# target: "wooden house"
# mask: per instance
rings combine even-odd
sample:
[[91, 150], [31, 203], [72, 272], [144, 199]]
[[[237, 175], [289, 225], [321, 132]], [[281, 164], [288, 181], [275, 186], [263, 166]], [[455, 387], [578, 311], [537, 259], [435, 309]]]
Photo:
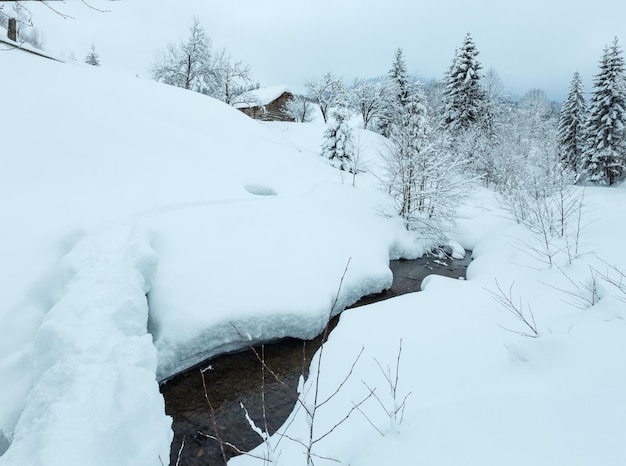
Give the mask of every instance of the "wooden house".
[[252, 118], [267, 121], [294, 121], [294, 119], [288, 116], [285, 112], [284, 106], [293, 96], [289, 89], [284, 86], [271, 86], [273, 87], [262, 88], [247, 92], [238, 98], [233, 105], [233, 106]]

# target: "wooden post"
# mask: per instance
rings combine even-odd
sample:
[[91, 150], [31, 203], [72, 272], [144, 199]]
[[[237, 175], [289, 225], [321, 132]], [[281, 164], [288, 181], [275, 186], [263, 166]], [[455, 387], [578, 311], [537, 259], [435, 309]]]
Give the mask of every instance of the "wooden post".
[[15, 18], [9, 18], [8, 23], [8, 38], [13, 41], [17, 41], [17, 23]]

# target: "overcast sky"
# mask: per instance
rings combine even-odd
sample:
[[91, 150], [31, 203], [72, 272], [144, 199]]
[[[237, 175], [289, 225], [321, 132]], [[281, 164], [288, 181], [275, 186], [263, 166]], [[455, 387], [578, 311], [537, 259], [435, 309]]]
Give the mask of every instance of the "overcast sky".
[[90, 9], [76, 0], [50, 3], [59, 10], [72, 15], [76, 19], [64, 19], [31, 2], [24, 3], [34, 12], [33, 22], [44, 32], [47, 50], [83, 59], [91, 44], [95, 44], [103, 66], [149, 78], [149, 68], [157, 50], [172, 42], [185, 38], [195, 15], [218, 48], [225, 47], [233, 57], [250, 65], [255, 79], [263, 86], [285, 84], [297, 92], [302, 91], [304, 81], [330, 71], [350, 82], [356, 77], [372, 77], [385, 74], [391, 66], [395, 49], [403, 48], [408, 69], [412, 73], [418, 72], [424, 79], [441, 78], [452, 60], [455, 48], [461, 45], [466, 33], [471, 33], [480, 53], [478, 58], [485, 70], [494, 68], [511, 94], [520, 95], [533, 88], [543, 89], [551, 99], [560, 101], [565, 98], [574, 71], [580, 70], [588, 92], [604, 47], [617, 36], [622, 46], [626, 45], [626, 2], [619, 0], [527, 0], [519, 3], [500, 0], [440, 0], [427, 2], [412, 0], [233, 0], [227, 1], [205, 0], [89, 0], [89, 4], [111, 11], [103, 14]]

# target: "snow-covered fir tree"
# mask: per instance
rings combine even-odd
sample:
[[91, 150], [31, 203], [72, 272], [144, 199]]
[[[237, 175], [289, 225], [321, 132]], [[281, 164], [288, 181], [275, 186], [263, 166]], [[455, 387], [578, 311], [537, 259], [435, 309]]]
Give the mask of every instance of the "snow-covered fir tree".
[[324, 138], [322, 148], [322, 156], [330, 161], [330, 164], [338, 169], [346, 171], [350, 169], [350, 160], [354, 152], [353, 137], [351, 129], [348, 123], [349, 115], [348, 108], [342, 93], [337, 102], [337, 106], [329, 122], [324, 134]]
[[381, 114], [378, 120], [376, 131], [386, 137], [390, 136], [394, 125], [397, 123], [397, 119], [402, 110], [402, 107], [408, 102], [410, 91], [410, 83], [404, 58], [402, 49], [398, 48], [395, 53], [393, 64], [387, 75], [387, 84], [388, 90]]
[[447, 82], [445, 94], [445, 106], [444, 121], [447, 128], [455, 134], [468, 129], [479, 123], [484, 105], [484, 94], [481, 84], [481, 76], [480, 71], [482, 67], [476, 57], [479, 53], [470, 34], [468, 33], [461, 48], [457, 50], [451, 66], [447, 74]]
[[562, 106], [558, 126], [558, 143], [561, 160], [564, 166], [578, 174], [579, 174], [582, 167], [583, 154], [584, 150], [584, 131], [588, 108], [584, 95], [583, 89], [582, 78], [577, 70], [572, 79], [568, 96]]
[[388, 75], [395, 88], [398, 102], [402, 105], [406, 104], [409, 97], [409, 80], [405, 61], [402, 48], [398, 48], [395, 53], [394, 61]]
[[626, 172], [626, 138], [624, 126], [626, 122], [626, 93], [624, 81], [624, 60], [622, 50], [616, 38], [611, 46], [605, 48], [600, 64], [600, 70], [595, 78], [590, 107], [590, 111], [585, 130], [585, 167], [590, 181], [611, 185]]
[[101, 65], [98, 53], [97, 54], [95, 46], [96, 45], [92, 44], [89, 51], [85, 57], [84, 61], [88, 64], [94, 66], [99, 66]]

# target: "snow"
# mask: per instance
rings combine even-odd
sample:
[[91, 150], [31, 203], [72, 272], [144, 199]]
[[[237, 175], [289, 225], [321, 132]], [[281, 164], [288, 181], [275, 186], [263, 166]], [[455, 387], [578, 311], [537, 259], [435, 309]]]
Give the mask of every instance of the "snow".
[[[112, 464], [101, 448], [113, 448], [131, 464], [157, 464], [169, 442], [163, 431], [166, 421], [155, 383], [210, 355], [247, 346], [237, 332], [257, 341], [285, 336], [310, 337], [321, 331], [329, 315], [366, 294], [383, 290], [392, 282], [387, 260], [406, 251], [418, 256], [424, 249], [404, 232], [401, 222], [384, 215], [386, 200], [380, 193], [353, 188], [337, 171], [325, 164], [310, 146], [302, 151], [272, 127], [262, 125], [229, 106], [198, 94], [147, 81], [122, 76], [80, 63], [56, 63], [15, 49], [1, 53], [2, 69], [20, 70], [0, 76], [6, 106], [13, 110], [1, 120], [4, 135], [0, 179], [3, 219], [0, 274], [2, 286], [0, 356], [0, 388], [0, 432], [11, 443], [0, 464], [38, 464], [45, 456], [53, 466], [68, 451], [67, 440], [76, 435], [85, 445], [72, 453], [90, 464]], [[124, 287], [116, 288], [107, 282], [109, 275], [137, 275], [124, 262], [89, 268], [85, 288], [68, 297], [66, 257], [84, 242], [97, 243], [110, 224], [149, 232], [149, 243], [133, 241], [129, 254], [151, 247], [159, 265], [149, 278], [149, 318], [139, 303], [146, 298]], [[123, 299], [101, 331], [89, 325], [87, 309], [99, 314], [105, 304], [115, 307], [117, 298]], [[94, 448], [87, 421], [101, 423], [101, 447]], [[336, 308], [331, 307], [347, 260], [352, 263]], [[129, 440], [139, 432], [155, 441], [127, 443], [118, 440], [126, 434]], [[143, 399], [134, 412], [119, 407], [137, 397]], [[31, 433], [45, 428], [51, 435], [41, 438]], [[121, 360], [126, 347], [137, 359]], [[52, 311], [66, 308], [63, 320]], [[105, 388], [94, 390], [101, 380], [109, 381]], [[82, 354], [94, 352], [97, 364]], [[76, 427], [84, 422], [85, 431], [80, 436]], [[114, 326], [126, 339], [109, 330]], [[94, 407], [77, 414], [78, 407]], [[39, 422], [37, 412], [48, 413]], [[111, 412], [119, 413], [104, 423]], [[130, 335], [127, 327], [134, 318]]]
[[158, 357], [147, 329], [148, 310], [145, 294], [149, 290], [157, 264], [156, 254], [145, 234], [128, 227], [109, 226], [80, 240], [61, 260], [62, 296], [44, 317], [33, 341], [33, 387], [25, 401], [25, 407], [14, 430], [12, 445], [0, 460], [4, 464], [83, 464], [86, 460], [91, 464], [158, 464], [159, 458], [169, 458], [168, 443], [172, 440], [171, 421], [164, 413], [164, 403], [154, 376]]
[[[389, 212], [389, 201], [375, 180], [385, 142], [379, 136], [358, 129], [366, 170], [355, 179], [332, 168], [319, 156], [324, 124], [260, 123], [211, 98], [139, 79], [128, 78], [79, 63], [59, 63], [15, 50], [0, 53], [1, 83], [6, 111], [0, 123], [5, 138], [0, 156], [0, 195], [3, 220], [0, 269], [0, 465], [131, 464], [158, 465], [167, 458], [172, 433], [156, 383], [210, 355], [243, 347], [248, 342], [291, 336], [307, 338], [321, 331], [328, 317], [364, 294], [380, 291], [390, 284], [389, 258], [418, 257], [425, 249]], [[432, 276], [423, 281], [423, 291], [345, 312], [316, 364], [321, 364], [320, 399], [330, 396], [344, 380], [363, 347], [352, 373], [335, 396], [315, 410], [314, 435], [323, 436], [358, 402], [374, 392], [346, 421], [314, 445], [313, 453], [357, 466], [392, 464], [620, 465], [626, 463], [626, 430], [625, 295], [604, 276], [617, 281], [626, 267], [623, 233], [626, 214], [626, 188], [587, 188], [581, 252], [570, 265], [562, 252], [550, 268], [522, 245], [533, 242], [532, 233], [509, 218], [490, 191], [480, 189], [460, 203], [450, 249], [456, 257], [471, 248], [474, 258], [464, 281]], [[493, 298], [499, 286], [534, 314], [539, 337], [527, 338], [524, 325]], [[304, 464], [302, 444], [275, 436], [269, 439], [277, 464]], [[307, 439], [309, 420], [300, 408], [283, 428], [290, 438]], [[401, 344], [397, 397], [393, 399], [383, 372], [394, 374]], [[315, 376], [302, 383], [303, 403], [311, 408]], [[398, 407], [408, 395], [402, 418], [391, 419], [384, 411]], [[234, 466], [261, 462], [249, 456], [230, 460]], [[336, 308], [332, 306], [347, 265]], [[316, 457], [315, 465], [336, 463]]]
[[[480, 191], [461, 208], [455, 240], [474, 249], [474, 260], [468, 268], [468, 281], [432, 276], [423, 281], [423, 291], [344, 312], [323, 353], [319, 400], [324, 399], [342, 384], [361, 349], [365, 348], [352, 374], [333, 398], [315, 413], [314, 438], [324, 435], [373, 389], [381, 401], [370, 398], [344, 423], [313, 447], [314, 454], [353, 465], [408, 464], [448, 465], [453, 464], [621, 465], [626, 461], [625, 423], [626, 365], [622, 356], [626, 313], [625, 294], [604, 281], [599, 303], [582, 309], [569, 303], [567, 292], [578, 292], [557, 268], [548, 268], [519, 248], [519, 241], [529, 239], [529, 233], [507, 218], [490, 192]], [[620, 239], [626, 211], [626, 193], [623, 189], [589, 188], [587, 202], [590, 224], [584, 229], [585, 251], [572, 265], [561, 268], [573, 282], [589, 282], [589, 266], [605, 271], [597, 256], [625, 270], [626, 255]], [[276, 464], [305, 464], [303, 447], [291, 438], [307, 442], [309, 420], [303, 409], [298, 408], [281, 433], [270, 440]], [[496, 278], [506, 291], [512, 283], [514, 299], [531, 305], [540, 334], [538, 338], [528, 338], [512, 332], [524, 331], [523, 324], [493, 299]], [[393, 409], [395, 403], [380, 367], [394, 378], [400, 343], [402, 347], [395, 407], [408, 395], [402, 423], [394, 423], [382, 408]], [[263, 463], [251, 457], [241, 456], [228, 463], [237, 466]], [[315, 464], [332, 464], [336, 462], [315, 457]], [[267, 454], [265, 445], [250, 453], [257, 455]], [[316, 383], [313, 375], [304, 386], [305, 391]], [[313, 390], [303, 400], [310, 409]]]

